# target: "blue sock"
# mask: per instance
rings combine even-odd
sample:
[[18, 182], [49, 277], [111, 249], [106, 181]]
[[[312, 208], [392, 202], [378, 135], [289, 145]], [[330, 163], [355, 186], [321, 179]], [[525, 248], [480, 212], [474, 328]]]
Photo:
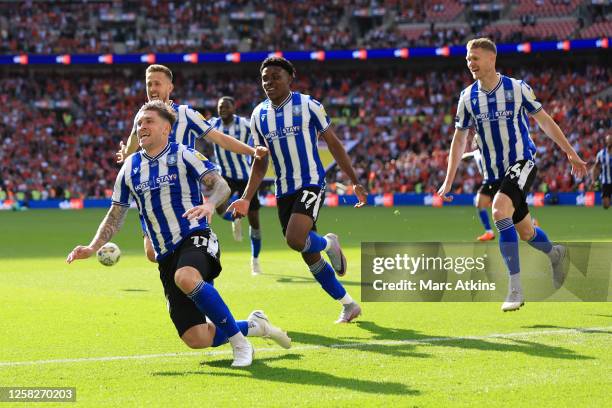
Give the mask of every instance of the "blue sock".
[[221, 329], [228, 337], [232, 337], [240, 331], [229, 309], [215, 288], [211, 285], [203, 281], [201, 281], [192, 292], [187, 295], [196, 305], [198, 309], [212, 321], [216, 327]]
[[481, 209], [478, 211], [481, 222], [485, 230], [486, 231], [490, 231], [491, 227], [487, 210], [485, 209]]
[[259, 229], [256, 229], [250, 228], [250, 235], [251, 243], [252, 257], [257, 259], [261, 250], [261, 233]]
[[233, 213], [227, 212], [226, 211], [222, 217], [222, 218], [227, 221], [233, 222], [234, 218], [232, 214]]
[[534, 227], [535, 231], [534, 235], [528, 242], [531, 246], [547, 254], [552, 250], [552, 244], [549, 240], [546, 234], [543, 230], [538, 227]]
[[321, 260], [314, 264], [309, 266], [310, 271], [323, 288], [333, 299], [338, 300], [344, 297], [346, 293], [345, 289], [337, 279], [334, 271], [330, 264], [321, 259]]
[[[213, 340], [212, 347], [217, 347], [224, 344], [228, 343], [228, 338], [226, 334], [220, 328], [216, 327], [216, 331]], [[236, 323], [241, 333], [246, 337], [248, 333], [248, 321], [237, 321]]]
[[327, 245], [327, 242], [325, 238], [319, 235], [315, 231], [310, 231], [306, 240], [305, 246], [301, 252], [304, 253], [317, 253], [323, 251]]
[[494, 222], [500, 234], [499, 243], [500, 250], [510, 275], [518, 274], [520, 271], [518, 237], [515, 227], [511, 218], [507, 218], [500, 220]]

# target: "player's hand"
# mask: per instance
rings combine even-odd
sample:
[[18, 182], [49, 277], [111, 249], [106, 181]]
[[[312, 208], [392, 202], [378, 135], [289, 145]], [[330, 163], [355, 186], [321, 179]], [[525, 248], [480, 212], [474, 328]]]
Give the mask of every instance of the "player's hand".
[[95, 251], [94, 249], [88, 246], [84, 246], [80, 245], [74, 248], [68, 255], [65, 261], [69, 264], [75, 260], [80, 259], [86, 259], [90, 257]]
[[266, 147], [262, 146], [256, 146], [255, 149], [254, 155], [253, 155], [255, 159], [262, 159], [266, 157], [268, 153], [268, 149]]
[[353, 188], [354, 192], [358, 199], [358, 203], [353, 207], [357, 208], [361, 208], [367, 204], [367, 198], [368, 194], [367, 191], [363, 185], [359, 184], [355, 184]]
[[449, 202], [453, 201], [453, 196], [447, 196], [447, 195], [450, 191], [451, 187], [452, 186], [445, 181], [441, 187], [439, 189], [437, 193], [441, 197], [444, 202]]
[[231, 213], [235, 218], [240, 218], [246, 216], [248, 213], [250, 202], [249, 200], [242, 198], [235, 201], [229, 205], [226, 211], [227, 213]]
[[124, 161], [127, 157], [127, 152], [128, 148], [124, 143], [123, 141], [120, 141], [120, 148], [118, 152], [116, 153], [117, 163], [123, 163]]
[[211, 223], [213, 214], [215, 210], [214, 206], [208, 202], [201, 205], [193, 207], [186, 211], [182, 216], [190, 221], [195, 220], [199, 220], [205, 217], [209, 225]]
[[582, 160], [576, 153], [568, 154], [568, 159], [572, 165], [572, 169], [571, 174], [579, 178], [582, 178], [587, 175], [588, 172], [587, 167], [587, 163]]

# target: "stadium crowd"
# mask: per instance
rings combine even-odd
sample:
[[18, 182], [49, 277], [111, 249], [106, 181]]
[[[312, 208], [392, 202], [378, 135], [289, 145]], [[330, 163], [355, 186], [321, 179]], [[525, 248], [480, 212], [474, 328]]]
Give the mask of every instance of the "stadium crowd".
[[[118, 168], [114, 155], [120, 140], [127, 138], [132, 126], [133, 116], [146, 97], [140, 68], [108, 71], [67, 73], [26, 71], [21, 75], [14, 73], [0, 80], [0, 133], [2, 137], [0, 153], [0, 197], [31, 198], [108, 197]], [[293, 88], [310, 94], [324, 103], [341, 140], [357, 142], [350, 154], [360, 176], [372, 193], [407, 192], [435, 192], [444, 178], [448, 151], [454, 127], [453, 120], [459, 91], [472, 81], [467, 72], [445, 70], [418, 73], [397, 68], [392, 71], [322, 71], [300, 72]], [[559, 124], [585, 160], [592, 162], [605, 134], [611, 132], [610, 98], [595, 96], [612, 84], [609, 67], [589, 66], [549, 68], [536, 75], [526, 70], [505, 73], [529, 81], [547, 110]], [[180, 103], [188, 103], [198, 108], [207, 117], [215, 114], [216, 98], [226, 94], [235, 96], [238, 112], [248, 117], [253, 107], [264, 98], [257, 77], [220, 75], [214, 78], [203, 77], [195, 72], [183, 75], [176, 73], [174, 98]], [[543, 191], [570, 191], [584, 188], [583, 180], [576, 180], [570, 175], [568, 162], [532, 122], [534, 138], [538, 147], [537, 163], [540, 170], [534, 188]], [[473, 162], [461, 166], [456, 185], [456, 192], [474, 192], [481, 178]], [[327, 174], [332, 191], [346, 181], [333, 170]]]
[[[30, 0], [22, 2], [0, 2], [0, 53], [103, 53], [178, 52], [319, 49], [353, 48], [364, 46], [397, 48], [421, 45], [435, 46], [461, 44], [472, 36], [486, 34], [493, 36], [496, 41], [520, 41], [556, 38], [563, 39], [602, 35], [612, 27], [609, 17], [610, 9], [595, 3], [572, 1], [571, 6], [551, 8], [562, 14], [535, 19], [536, 11], [524, 7], [525, 1], [474, 1], [470, 0], [423, 2], [411, 0], [299, 0], [288, 2], [284, 0], [190, 1], [147, 0], [141, 1], [59, 2]], [[490, 15], [479, 11], [483, 6], [496, 12]], [[495, 6], [500, 6], [506, 15], [500, 16]], [[526, 17], [531, 28], [523, 30]], [[587, 30], [592, 23], [594, 30]], [[524, 10], [522, 15], [513, 15]]]

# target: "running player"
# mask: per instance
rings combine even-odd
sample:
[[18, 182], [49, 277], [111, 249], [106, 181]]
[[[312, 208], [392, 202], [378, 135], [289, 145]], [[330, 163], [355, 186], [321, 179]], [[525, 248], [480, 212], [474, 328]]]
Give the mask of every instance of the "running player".
[[531, 88], [523, 81], [496, 73], [495, 64], [497, 52], [495, 44], [485, 37], [468, 41], [466, 61], [475, 82], [462, 91], [459, 99], [453, 139], [450, 151], [446, 178], [438, 192], [444, 201], [452, 201], [447, 195], [451, 190], [459, 162], [464, 151], [469, 127], [474, 127], [478, 135], [478, 145], [484, 160], [484, 180], [488, 182], [501, 179], [500, 187], [493, 200], [493, 217], [500, 235], [499, 242], [501, 252], [509, 272], [509, 293], [502, 307], [503, 312], [517, 310], [525, 303], [520, 280], [520, 270], [518, 246], [518, 236], [535, 248], [547, 254], [551, 260], [554, 286], [558, 288], [563, 284], [567, 273], [564, 263], [566, 248], [560, 245], [553, 245], [541, 228], [533, 226], [526, 200], [527, 195], [536, 173], [534, 158], [536, 150], [529, 133], [528, 113], [534, 118], [540, 127], [565, 153], [572, 167], [572, 174], [580, 178], [586, 175], [586, 164], [574, 150], [559, 127], [544, 110]]
[[[214, 149], [217, 163], [220, 168], [220, 173], [230, 187], [232, 194], [236, 193], [241, 197], [246, 187], [250, 172], [251, 162], [249, 156], [234, 153], [215, 144]], [[232, 97], [224, 96], [218, 100], [217, 108], [219, 116], [210, 120], [212, 127], [247, 144], [252, 144], [249, 121], [242, 117], [236, 115], [235, 101]], [[260, 205], [258, 196], [251, 200], [248, 212], [249, 230], [251, 245], [251, 274], [256, 275], [262, 274], [259, 260], [259, 256], [261, 249], [261, 232], [259, 218], [259, 211]], [[231, 214], [226, 212], [228, 203], [217, 208], [217, 212], [225, 219], [232, 222], [232, 231], [235, 240], [242, 241], [241, 217], [235, 218]]]
[[596, 159], [596, 163], [593, 169], [593, 181], [599, 181], [601, 187], [602, 197], [602, 204], [604, 209], [608, 209], [610, 206], [610, 202], [612, 194], [612, 135], [608, 134], [605, 138], [605, 145], [597, 154]]
[[[359, 183], [346, 151], [330, 126], [330, 121], [322, 105], [308, 95], [290, 91], [290, 86], [296, 72], [292, 64], [283, 57], [269, 57], [264, 60], [260, 68], [263, 89], [268, 98], [255, 108], [251, 117], [251, 131], [256, 146], [267, 146], [273, 161], [276, 177], [275, 183], [278, 212], [283, 234], [289, 247], [299, 252], [315, 278], [329, 295], [343, 305], [337, 323], [348, 323], [360, 315], [361, 309], [337, 279], [333, 271], [342, 277], [346, 272], [346, 260], [335, 234], [319, 235], [316, 230], [316, 222], [325, 191], [325, 172], [319, 156], [317, 144], [319, 135], [325, 140], [331, 153], [340, 167], [351, 181], [359, 201], [356, 207], [366, 205], [367, 195], [365, 188]], [[248, 183], [242, 198], [231, 204], [228, 209], [238, 216], [247, 216], [249, 206], [265, 174], [268, 160], [254, 160]], [[331, 267], [319, 254], [324, 250], [330, 259]]]

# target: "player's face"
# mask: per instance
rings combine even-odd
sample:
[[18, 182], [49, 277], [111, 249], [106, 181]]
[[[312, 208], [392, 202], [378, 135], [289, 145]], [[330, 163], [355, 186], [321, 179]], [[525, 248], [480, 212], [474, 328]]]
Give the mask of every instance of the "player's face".
[[146, 74], [146, 82], [147, 96], [149, 101], [154, 100], [160, 100], [164, 102], [167, 102], [173, 89], [173, 84], [165, 73], [161, 72], [151, 72]]
[[218, 102], [218, 106], [217, 107], [219, 116], [224, 120], [227, 120], [233, 116], [235, 112], [235, 108], [231, 101], [230, 101], [226, 99], [223, 99]]
[[137, 119], [137, 134], [140, 147], [146, 151], [150, 151], [166, 145], [168, 137], [171, 127], [169, 123], [160, 116], [157, 112], [149, 110], [139, 112]]
[[267, 66], [262, 72], [262, 86], [267, 96], [270, 100], [279, 102], [287, 96], [290, 91], [291, 78], [287, 71], [280, 67], [276, 66]]
[[468, 68], [475, 80], [481, 79], [486, 76], [495, 73], [495, 53], [481, 48], [469, 48], [466, 58]]
[[612, 135], [607, 135], [605, 139], [606, 143], [606, 146], [610, 148], [611, 146], [612, 148]]

